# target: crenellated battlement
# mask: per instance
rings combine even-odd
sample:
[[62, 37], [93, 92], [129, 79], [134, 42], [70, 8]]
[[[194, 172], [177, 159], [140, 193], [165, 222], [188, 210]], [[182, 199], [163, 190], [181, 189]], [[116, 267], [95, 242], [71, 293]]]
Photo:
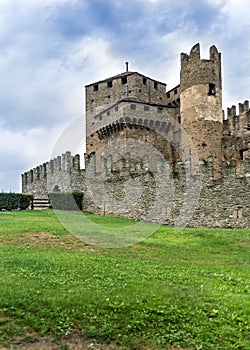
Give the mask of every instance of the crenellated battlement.
[[194, 64], [200, 63], [196, 61], [202, 61], [206, 62], [210, 61], [214, 63], [216, 63], [220, 62], [221, 56], [217, 49], [215, 45], [211, 46], [209, 50], [209, 60], [200, 58], [200, 45], [201, 44], [197, 43], [192, 48], [189, 55], [185, 53], [181, 53], [181, 60], [182, 68], [185, 64], [190, 63], [196, 63]]
[[32, 193], [35, 195], [37, 194], [41, 197], [46, 196], [48, 192], [59, 191], [68, 192], [72, 186], [72, 177], [76, 178], [81, 173], [80, 164], [80, 156], [76, 155], [72, 156], [70, 152], [66, 152], [66, 153], [40, 165], [22, 174], [22, 189], [23, 193]]
[[243, 139], [249, 136], [250, 126], [250, 115], [249, 102], [250, 101], [246, 100], [242, 103], [238, 103], [238, 111], [235, 105], [233, 105], [229, 108], [227, 108], [227, 113], [225, 117], [224, 115], [223, 126], [223, 135], [226, 136], [231, 136], [240, 137]]
[[200, 59], [200, 44], [198, 43], [192, 47], [189, 55], [185, 53], [181, 53], [181, 81], [180, 88], [181, 92], [193, 86], [203, 84], [211, 84], [215, 85], [215, 89], [221, 89], [222, 85], [221, 78], [221, 54], [214, 45], [210, 47], [210, 59]]
[[234, 117], [243, 115], [249, 112], [249, 102], [250, 101], [246, 100], [242, 103], [239, 103], [238, 106], [238, 111], [237, 113], [237, 109], [235, 105], [233, 105], [229, 108], [227, 108], [227, 116], [223, 118], [226, 120], [231, 118]]
[[[167, 84], [156, 80], [134, 71], [129, 71], [127, 62], [125, 72], [85, 86], [86, 100], [86, 140], [85, 169], [80, 169], [80, 156], [67, 152], [22, 174], [22, 184], [23, 192], [33, 194], [36, 199], [43, 203], [51, 192], [67, 192], [80, 191], [84, 193], [83, 208], [90, 212], [107, 215], [115, 215], [173, 225], [178, 225], [183, 222], [179, 217], [181, 213], [189, 215], [190, 209], [193, 215], [185, 224], [195, 227], [249, 227], [250, 207], [249, 197], [250, 189], [250, 108], [247, 100], [222, 112], [222, 95], [221, 54], [214, 45], [210, 46], [208, 59], [201, 58], [200, 44], [195, 44], [188, 54], [182, 52], [180, 80], [175, 86], [166, 88]], [[193, 200], [198, 197], [197, 202], [193, 208]]]

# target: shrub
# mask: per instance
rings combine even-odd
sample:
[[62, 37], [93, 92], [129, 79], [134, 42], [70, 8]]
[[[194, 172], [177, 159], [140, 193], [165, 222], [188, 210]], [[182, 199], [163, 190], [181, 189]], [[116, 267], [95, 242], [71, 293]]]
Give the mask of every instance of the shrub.
[[55, 192], [53, 193], [49, 193], [49, 198], [53, 209], [68, 210], [82, 210], [82, 206], [83, 194], [82, 192], [64, 193], [59, 192]]
[[24, 210], [28, 208], [31, 203], [32, 205], [33, 197], [32, 195], [31, 195], [15, 193], [7, 193], [4, 192], [0, 193], [0, 210]]

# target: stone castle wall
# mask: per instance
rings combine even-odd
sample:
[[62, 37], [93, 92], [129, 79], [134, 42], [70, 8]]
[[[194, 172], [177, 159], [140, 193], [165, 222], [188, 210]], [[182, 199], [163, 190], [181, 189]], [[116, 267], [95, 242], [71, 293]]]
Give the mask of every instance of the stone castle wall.
[[22, 174], [22, 193], [29, 193], [34, 195], [34, 198], [48, 198], [48, 193], [53, 192], [62, 192], [83, 191], [83, 182], [82, 180], [83, 172], [80, 168], [80, 159], [79, 155], [72, 156], [70, 152], [66, 152], [65, 154], [40, 165]]
[[181, 65], [180, 84], [167, 92], [165, 84], [138, 73], [127, 71], [121, 74], [86, 86], [86, 142], [85, 169], [80, 169], [80, 155], [72, 156], [69, 152], [22, 174], [22, 188], [24, 193], [32, 193], [37, 198], [46, 198], [49, 192], [59, 191], [63, 192], [82, 191], [84, 195], [84, 210], [100, 214], [114, 215], [173, 225], [187, 225], [197, 227], [250, 227], [250, 206], [249, 195], [250, 187], [250, 113], [248, 100], [239, 104], [239, 112], [234, 105], [227, 110], [227, 117], [223, 116], [222, 100], [221, 55], [215, 46], [210, 47], [209, 59], [201, 59], [199, 43], [191, 49], [190, 54], [181, 54]]
[[250, 116], [249, 101], [245, 100], [244, 103], [239, 103], [238, 110], [238, 115], [236, 110], [236, 106], [231, 106], [233, 107], [227, 109], [227, 114], [224, 118], [223, 125], [223, 132], [222, 145], [224, 153], [224, 161], [230, 161], [230, 159], [235, 159], [238, 163], [242, 160], [250, 160]]
[[[82, 170], [79, 166], [79, 155], [72, 157], [69, 152], [59, 158], [67, 160], [59, 167], [54, 163], [53, 173], [51, 169], [52, 162], [46, 163], [48, 171], [44, 178], [34, 179], [37, 175], [36, 168], [23, 174], [23, 193], [34, 193], [35, 197], [40, 198], [47, 195], [47, 193], [60, 190], [64, 192], [81, 191], [85, 194], [83, 204], [84, 210], [103, 215], [112, 215], [173, 225], [185, 225], [193, 227], [250, 227], [249, 219], [250, 215], [249, 197], [250, 187], [250, 161], [242, 161], [243, 176], [237, 177], [236, 161], [229, 164], [223, 163], [222, 168], [222, 179], [215, 181], [213, 174], [213, 161], [211, 157], [199, 162], [200, 168], [199, 176], [193, 176], [185, 163], [178, 161], [174, 172], [169, 161], [162, 158], [154, 163], [150, 163], [150, 157], [144, 156], [135, 159], [129, 154], [124, 154], [115, 160], [114, 156], [105, 154], [98, 163], [96, 154], [86, 155], [86, 169]], [[39, 169], [43, 169], [43, 164]]]
[[[87, 186], [85, 196], [84, 208], [97, 214], [106, 215], [113, 215], [174, 225], [179, 223], [194, 227], [250, 227], [249, 219], [250, 215], [249, 199], [250, 183], [250, 162], [243, 162], [244, 177], [237, 177], [235, 161], [230, 164], [223, 163], [221, 180], [214, 180], [213, 171], [213, 159], [200, 160], [200, 176], [191, 176], [187, 182], [186, 164], [179, 161], [174, 173], [168, 161], [164, 161], [165, 166], [152, 169], [146, 159], [137, 159], [136, 163], [131, 162], [132, 157], [128, 153], [120, 162], [119, 171], [110, 158], [103, 161], [101, 169], [97, 170], [96, 166], [96, 155], [88, 156], [88, 163]], [[196, 203], [192, 203], [192, 198], [200, 190]], [[164, 183], [159, 180], [164, 178]]]

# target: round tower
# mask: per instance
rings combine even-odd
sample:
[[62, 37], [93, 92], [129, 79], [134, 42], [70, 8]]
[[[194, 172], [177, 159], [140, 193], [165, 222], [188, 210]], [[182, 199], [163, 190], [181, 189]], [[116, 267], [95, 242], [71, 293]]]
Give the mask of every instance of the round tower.
[[[210, 59], [200, 59], [200, 47], [197, 43], [191, 50], [190, 55], [183, 53], [181, 55], [180, 99], [181, 124], [188, 134], [191, 140], [197, 155], [201, 158], [213, 157], [214, 179], [219, 179], [221, 176], [221, 161], [222, 155], [221, 150], [222, 128], [223, 119], [222, 114], [222, 94], [221, 71], [221, 55], [215, 46], [210, 47]], [[184, 153], [188, 150], [183, 139], [182, 146]]]

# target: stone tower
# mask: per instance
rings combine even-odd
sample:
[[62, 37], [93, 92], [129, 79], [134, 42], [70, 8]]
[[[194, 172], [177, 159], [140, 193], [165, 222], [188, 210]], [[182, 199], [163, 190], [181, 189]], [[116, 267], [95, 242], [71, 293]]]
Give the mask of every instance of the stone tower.
[[[181, 124], [188, 134], [191, 140], [197, 155], [201, 158], [205, 159], [212, 156], [214, 165], [213, 174], [215, 180], [221, 178], [221, 169], [222, 151], [221, 146], [223, 119], [222, 110], [222, 94], [221, 71], [221, 55], [215, 46], [210, 47], [210, 59], [200, 59], [200, 47], [197, 43], [191, 50], [190, 55], [183, 53], [181, 55], [180, 97], [180, 102]], [[186, 147], [184, 139], [182, 144], [184, 155]]]

